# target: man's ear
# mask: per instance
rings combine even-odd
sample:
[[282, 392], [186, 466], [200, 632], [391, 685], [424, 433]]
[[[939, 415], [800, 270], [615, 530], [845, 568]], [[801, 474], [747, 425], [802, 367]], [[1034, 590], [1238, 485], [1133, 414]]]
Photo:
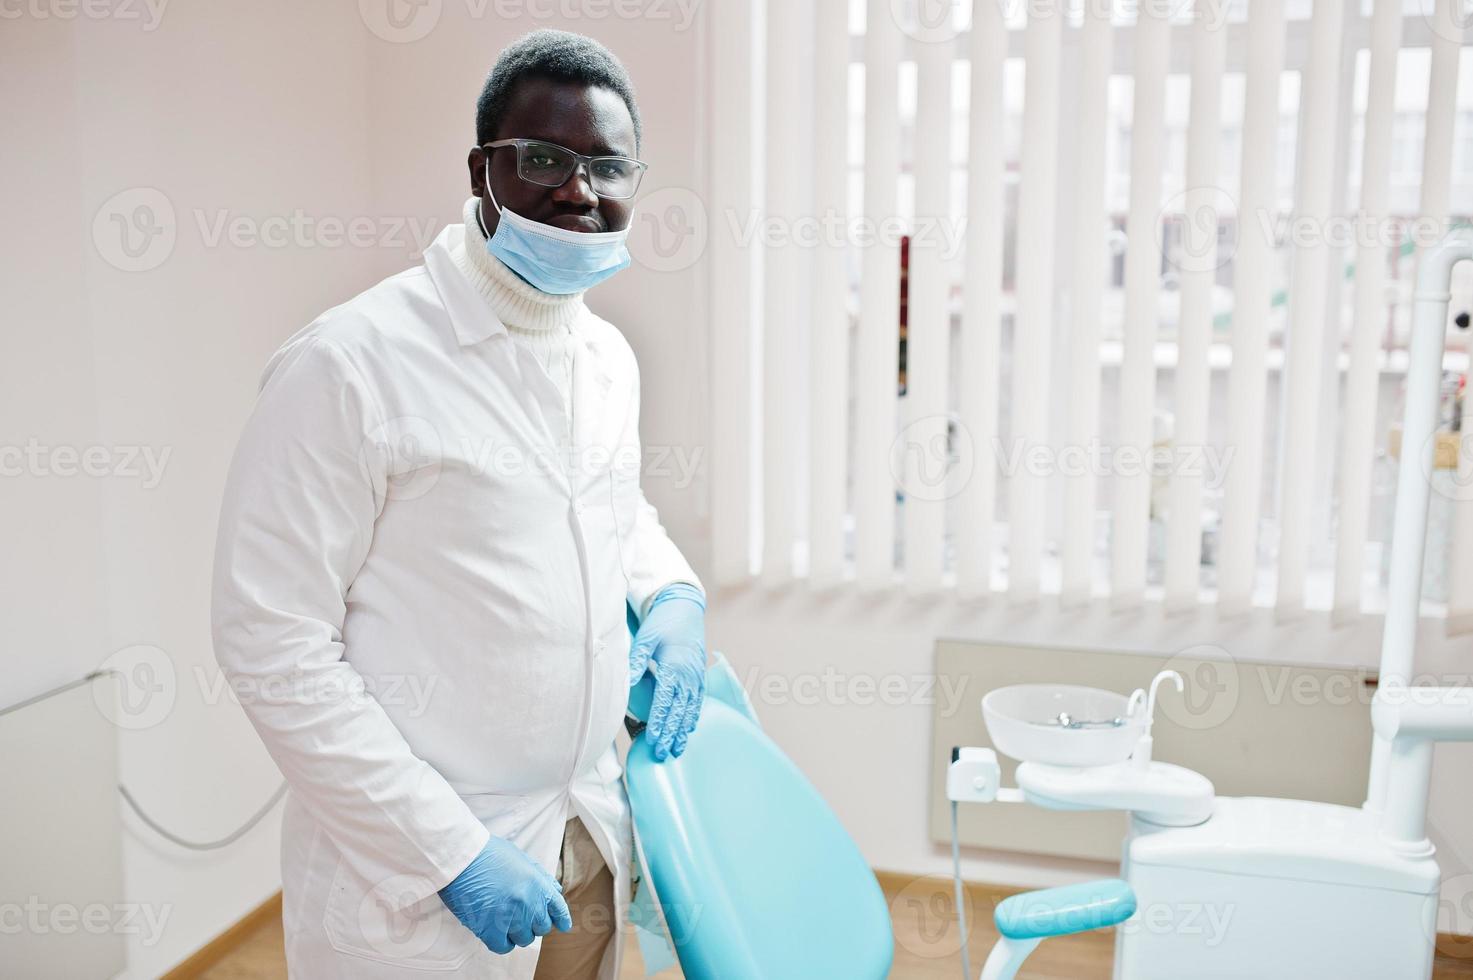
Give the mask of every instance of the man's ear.
[[467, 163], [472, 195], [478, 197], [484, 197], [485, 152], [479, 147], [472, 147], [468, 154]]

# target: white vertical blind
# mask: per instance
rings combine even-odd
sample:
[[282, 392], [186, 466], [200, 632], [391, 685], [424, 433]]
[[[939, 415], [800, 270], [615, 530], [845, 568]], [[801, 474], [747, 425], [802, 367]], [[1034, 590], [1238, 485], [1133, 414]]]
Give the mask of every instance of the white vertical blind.
[[[798, 246], [789, 235], [761, 247], [765, 258], [763, 368], [763, 576], [777, 583], [791, 578], [798, 520], [798, 475], [801, 468], [797, 421], [803, 417], [801, 363], [796, 343], [807, 307], [802, 301], [811, 249]], [[767, 51], [765, 212], [769, 219], [791, 229], [807, 210], [811, 167], [802, 147], [810, 144], [809, 131], [798, 108], [805, 83], [804, 68], [810, 56], [801, 22], [813, 8], [799, 4], [770, 10], [765, 30]]]
[[946, 497], [945, 474], [937, 465], [947, 438], [947, 368], [950, 327], [950, 277], [943, 258], [945, 239], [938, 231], [949, 219], [951, 50], [948, 44], [926, 41], [917, 45], [917, 109], [914, 133], [915, 220], [909, 247], [909, 283], [907, 329], [906, 414], [903, 441], [904, 536], [905, 578], [911, 590], [922, 592], [941, 587]]
[[[712, 233], [709, 244], [710, 349], [712, 362], [710, 374], [712, 561], [715, 582], [727, 584], [746, 580], [751, 575], [756, 518], [753, 512], [756, 497], [754, 456], [758, 442], [752, 421], [759, 393], [755, 383], [753, 350], [760, 299], [759, 251], [743, 247], [734, 237]], [[710, 193], [706, 207], [708, 220], [724, 212], [747, 213], [756, 203], [760, 171], [761, 67], [756, 57], [761, 38], [760, 4], [755, 0], [735, 0], [711, 8], [708, 38], [713, 85], [711, 92], [712, 118], [721, 122], [710, 127]]]
[[[1423, 217], [1445, 226], [1450, 216], [1451, 179], [1454, 129], [1462, 37], [1468, 6], [1460, 0], [1437, 0], [1433, 23], [1426, 131], [1424, 136], [1421, 211]], [[1448, 628], [1461, 633], [1473, 627], [1473, 568], [1469, 567], [1473, 545], [1473, 502], [1465, 493], [1454, 500], [1454, 526], [1449, 569]], [[1473, 485], [1463, 481], [1473, 474], [1473, 462], [1467, 459], [1471, 445], [1466, 435], [1472, 430], [1464, 427], [1458, 470], [1459, 488]]]
[[[1395, 337], [1390, 277], [1407, 278], [1379, 231], [1405, 216], [1394, 209], [1414, 108], [1395, 92], [1402, 44], [1432, 47], [1420, 208], [1441, 221], [1453, 210], [1453, 151], [1459, 47], [1456, 0], [1439, 0], [1434, 23], [1377, 0], [1369, 22], [1332, 0], [1315, 0], [1309, 19], [1286, 19], [1287, 0], [1252, 0], [1246, 26], [1221, 21], [1222, 5], [1196, 0], [1192, 24], [1180, 22], [1181, 5], [1084, 3], [1078, 30], [1068, 28], [1064, 1], [973, 5], [971, 26], [955, 44], [948, 26], [892, 0], [867, 0], [863, 47], [851, 45], [846, 4], [804, 0], [784, 9], [740, 0], [712, 12], [713, 109], [725, 122], [711, 131], [712, 385], [713, 559], [720, 583], [747, 577], [760, 550], [768, 577], [783, 584], [804, 568], [816, 586], [843, 583], [851, 553], [860, 587], [933, 593], [945, 585], [952, 542], [958, 594], [986, 595], [1006, 545], [1008, 597], [1028, 601], [1056, 584], [1064, 605], [1087, 604], [1102, 586], [1127, 610], [1159, 594], [1169, 611], [1195, 609], [1215, 579], [1219, 613], [1241, 612], [1263, 596], [1260, 509], [1272, 486], [1280, 532], [1275, 607], [1291, 617], [1319, 598], [1330, 525], [1335, 536], [1333, 612], [1340, 621], [1360, 613], [1373, 509], [1370, 460], [1381, 418], [1382, 338]], [[1360, 186], [1353, 261], [1356, 279], [1342, 400], [1339, 227], [1346, 186]], [[1357, 51], [1370, 50], [1363, 161], [1358, 176], [1350, 157]], [[900, 231], [910, 232], [906, 398], [898, 404]], [[1451, 617], [1473, 628], [1473, 559], [1452, 567]], [[962, 120], [951, 113], [955, 58], [968, 61], [966, 163], [951, 153]], [[1299, 121], [1293, 200], [1281, 194], [1286, 121]], [[1171, 373], [1170, 454], [1156, 413], [1157, 371]], [[1458, 502], [1455, 554], [1473, 554], [1473, 503]], [[902, 123], [902, 58], [916, 62], [913, 130]], [[960, 190], [965, 178], [965, 240], [954, 264], [951, 195]], [[1101, 579], [1095, 529], [1103, 509], [1111, 509], [1109, 574]], [[1127, 121], [1107, 96], [1118, 75], [1134, 85]], [[1239, 182], [1226, 186], [1235, 161], [1219, 159], [1225, 135], [1240, 137]], [[1190, 76], [1190, 107], [1171, 98], [1170, 65]], [[856, 117], [849, 89], [862, 59], [864, 110]], [[1285, 71], [1298, 75], [1299, 105], [1282, 101]], [[765, 244], [760, 230], [777, 227], [801, 244]], [[1008, 465], [1007, 507], [997, 506], [999, 462]], [[757, 238], [733, 234], [758, 204]], [[1012, 320], [1009, 380], [1001, 378], [1007, 318]], [[1241, 131], [1235, 130], [1238, 70], [1243, 74]], [[907, 222], [901, 191], [914, 185], [914, 216]], [[964, 468], [947, 476], [939, 469], [945, 451]], [[960, 284], [960, 324], [953, 335], [951, 302]], [[906, 171], [902, 133], [914, 133]], [[1007, 542], [993, 525], [1005, 508]], [[1220, 487], [1222, 523], [1210, 521]], [[1107, 382], [1119, 403], [1100, 405]], [[1212, 398], [1226, 371], [1226, 400]], [[1180, 290], [1174, 311], [1165, 277]], [[1059, 555], [1049, 546], [1058, 517]], [[1164, 481], [1152, 464], [1173, 463]], [[1295, 254], [1278, 251], [1287, 231]]]
[[[1366, 236], [1358, 243], [1355, 259], [1354, 311], [1348, 368], [1345, 376], [1338, 465], [1338, 517], [1333, 608], [1336, 621], [1344, 621], [1360, 612], [1371, 492], [1371, 466], [1375, 435], [1379, 342], [1389, 312], [1386, 297], [1386, 247], [1380, 236]], [[1383, 221], [1389, 218], [1392, 130], [1398, 54], [1402, 33], [1400, 0], [1377, 0], [1373, 12], [1361, 179], [1361, 211], [1370, 219]]]
[[[1310, 543], [1311, 507], [1326, 500], [1325, 488], [1317, 486], [1314, 477], [1324, 331], [1329, 250], [1324, 234], [1301, 241], [1295, 250], [1289, 296], [1289, 322], [1279, 516], [1279, 557], [1276, 607], [1281, 616], [1291, 616], [1303, 610]], [[1312, 17], [1309, 62], [1301, 84], [1296, 220], [1312, 228], [1326, 228], [1331, 217], [1335, 134], [1339, 108], [1338, 89], [1344, 9], [1343, 0], [1316, 0]]]
[[[894, 577], [895, 483], [890, 471], [890, 452], [895, 433], [898, 374], [899, 266], [898, 246], [881, 235], [863, 247], [856, 399], [854, 505], [856, 528], [856, 574], [860, 584], [871, 588], [888, 586]], [[873, 227], [885, 227], [896, 219], [899, 151], [898, 68], [901, 37], [888, 0], [868, 0], [865, 45], [864, 213]]]
[[1146, 582], [1148, 535], [1152, 478], [1146, 464], [1153, 446], [1155, 379], [1155, 346], [1158, 332], [1161, 259], [1157, 231], [1161, 215], [1162, 155], [1165, 89], [1169, 49], [1169, 11], [1154, 3], [1140, 7], [1135, 28], [1133, 108], [1131, 126], [1131, 172], [1125, 273], [1124, 353], [1120, 374], [1120, 447], [1138, 455], [1136, 466], [1122, 467], [1116, 475], [1116, 500], [1112, 531], [1111, 600], [1119, 607], [1132, 607], [1141, 603]]
[[[844, 519], [846, 511], [848, 365], [849, 361], [849, 288], [846, 269], [846, 248], [842, 239], [821, 238], [814, 251], [809, 384], [810, 398], [809, 580], [816, 586], [831, 586], [842, 580], [844, 565]], [[847, 178], [849, 40], [847, 6], [841, 3], [818, 3], [814, 51], [814, 203], [818, 218], [848, 214]]]
[[[1191, 94], [1183, 208], [1177, 367], [1174, 384], [1174, 448], [1197, 452], [1207, 445], [1210, 382], [1208, 351], [1212, 330], [1212, 300], [1217, 271], [1217, 242], [1224, 196], [1218, 190], [1218, 146], [1220, 139], [1220, 94], [1226, 47], [1225, 33], [1213, 22], [1213, 5], [1197, 1], [1192, 31]], [[1190, 609], [1197, 604], [1200, 586], [1203, 495], [1202, 469], [1183, 466], [1172, 471], [1168, 493], [1168, 530], [1164, 600], [1169, 610]]]
[[990, 592], [996, 496], [996, 465], [992, 446], [997, 433], [1000, 327], [1004, 229], [1004, 145], [997, 136], [1005, 127], [1003, 91], [1007, 34], [1000, 5], [985, 2], [974, 5], [968, 52], [970, 61], [965, 262], [962, 321], [958, 338], [961, 382], [958, 394], [959, 438], [967, 440], [975, 465], [970, 478], [962, 485], [956, 507], [957, 587], [962, 594], [975, 595]]
[[1266, 353], [1275, 250], [1272, 234], [1256, 217], [1275, 214], [1280, 79], [1284, 56], [1284, 0], [1254, 0], [1249, 12], [1240, 191], [1238, 197], [1238, 213], [1251, 219], [1239, 222], [1239, 241], [1235, 255], [1232, 357], [1228, 388], [1228, 445], [1235, 454], [1225, 480], [1224, 509], [1218, 559], [1218, 604], [1223, 613], [1243, 612], [1251, 605], [1257, 560], [1265, 413]]
[[[1106, 275], [1105, 173], [1103, 168], [1084, 162], [1077, 169], [1074, 207], [1073, 276], [1067, 394], [1069, 409], [1064, 428], [1065, 445], [1085, 447], [1097, 440], [1100, 396], [1100, 315]], [[1112, 40], [1111, 3], [1087, 4], [1079, 41], [1076, 96], [1078, 160], [1095, 161], [1106, 159], [1108, 92]], [[1082, 472], [1068, 476], [1064, 487], [1061, 598], [1066, 605], [1089, 601], [1092, 591], [1097, 476], [1086, 467]]]
[[[1059, 70], [1062, 18], [1056, 1], [1040, 0], [1028, 5], [1029, 17], [1025, 38], [1026, 71], [1016, 235], [1016, 312], [1013, 329], [1010, 439], [1036, 445], [1047, 440], [1051, 335], [1054, 328], [1054, 249], [1059, 97]], [[1025, 601], [1038, 595], [1043, 544], [1045, 487], [1043, 475], [1024, 465], [1009, 475], [1009, 594]]]

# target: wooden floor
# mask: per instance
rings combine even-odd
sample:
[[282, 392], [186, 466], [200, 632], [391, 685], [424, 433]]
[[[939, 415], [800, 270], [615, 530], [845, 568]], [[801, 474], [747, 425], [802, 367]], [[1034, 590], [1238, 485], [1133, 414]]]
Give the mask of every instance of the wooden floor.
[[[890, 977], [899, 980], [958, 980], [960, 973], [958, 931], [954, 918], [951, 879], [932, 876], [914, 879], [893, 875], [880, 876], [890, 903], [895, 937], [895, 957]], [[1019, 977], [1033, 980], [1107, 980], [1111, 971], [1113, 933], [1106, 931], [1052, 939], [1042, 944], [1027, 962]], [[229, 954], [198, 975], [205, 980], [279, 980], [286, 977], [280, 921], [273, 919], [251, 934]], [[996, 937], [991, 918], [993, 907], [1009, 892], [973, 886], [967, 895], [972, 908], [970, 943], [973, 977], [980, 971], [981, 963]], [[1433, 980], [1459, 980], [1473, 977], [1473, 941], [1441, 944]], [[619, 980], [641, 980], [645, 975], [637, 944], [630, 939]], [[678, 980], [682, 975], [674, 967], [656, 975], [657, 980]]]

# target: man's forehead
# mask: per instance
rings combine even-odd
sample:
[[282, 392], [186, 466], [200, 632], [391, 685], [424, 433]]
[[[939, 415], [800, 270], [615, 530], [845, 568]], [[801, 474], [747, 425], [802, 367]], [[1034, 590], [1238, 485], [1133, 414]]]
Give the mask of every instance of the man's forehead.
[[534, 78], [523, 81], [513, 91], [500, 126], [500, 138], [543, 139], [589, 155], [632, 155], [635, 151], [634, 127], [630, 112], [620, 95], [607, 87]]

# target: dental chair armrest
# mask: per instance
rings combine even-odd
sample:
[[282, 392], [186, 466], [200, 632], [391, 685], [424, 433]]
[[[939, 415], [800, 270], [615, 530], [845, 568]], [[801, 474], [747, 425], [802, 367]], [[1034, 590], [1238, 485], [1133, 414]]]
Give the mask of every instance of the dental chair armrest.
[[1011, 897], [998, 904], [994, 917], [999, 933], [1010, 939], [1038, 939], [1081, 932], [1115, 925], [1128, 919], [1136, 910], [1136, 897], [1126, 881], [1116, 879], [1103, 880], [1023, 893]]
[[1001, 936], [985, 963], [979, 980], [1013, 980], [1026, 959], [1043, 939], [1117, 925], [1133, 915], [1137, 906], [1136, 898], [1128, 883], [1117, 879], [1107, 879], [1081, 884], [1018, 894], [1000, 902], [993, 917]]

